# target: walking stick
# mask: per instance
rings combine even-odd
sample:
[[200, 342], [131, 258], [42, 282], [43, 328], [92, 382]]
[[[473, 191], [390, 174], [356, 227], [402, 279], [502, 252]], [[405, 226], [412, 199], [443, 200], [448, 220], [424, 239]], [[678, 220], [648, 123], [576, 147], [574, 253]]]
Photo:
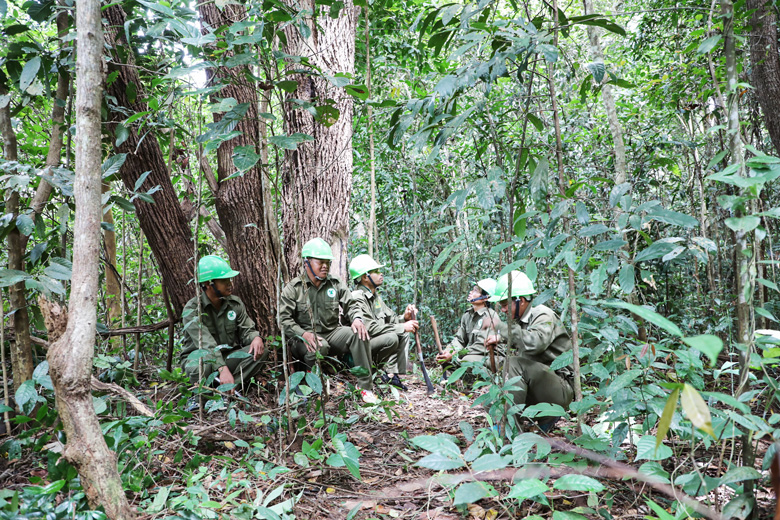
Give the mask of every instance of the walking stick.
[[430, 317], [434, 334], [434, 338], [438, 349], [439, 354], [443, 353], [443, 350], [439, 335], [436, 318], [433, 315]]
[[[430, 396], [436, 393], [429, 376], [425, 364], [421, 344], [418, 330], [415, 335], [416, 346], [421, 368], [427, 388], [427, 395]], [[416, 313], [417, 312], [413, 312], [413, 320], [417, 320]]]

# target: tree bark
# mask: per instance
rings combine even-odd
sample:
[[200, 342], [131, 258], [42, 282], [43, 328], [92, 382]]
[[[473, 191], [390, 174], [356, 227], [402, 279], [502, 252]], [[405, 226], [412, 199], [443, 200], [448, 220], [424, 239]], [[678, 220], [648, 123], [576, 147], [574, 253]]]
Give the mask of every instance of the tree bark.
[[[155, 203], [151, 204], [136, 198], [134, 203], [139, 222], [168, 288], [175, 313], [179, 316], [184, 305], [194, 295], [194, 287], [190, 282], [193, 277], [192, 236], [188, 222], [182, 211], [170, 178], [165, 158], [155, 136], [150, 133], [140, 136], [136, 126], [130, 125], [128, 139], [120, 146], [115, 148], [116, 153], [127, 153], [127, 158], [119, 173], [126, 187], [131, 190], [140, 176], [147, 171], [151, 172], [141, 189], [145, 190], [158, 185], [161, 189], [152, 195]], [[102, 13], [107, 22], [106, 38], [113, 60], [108, 70], [119, 72], [116, 78], [108, 87], [108, 93], [115, 98], [117, 105], [135, 112], [148, 111], [148, 105], [142, 101], [146, 96], [137, 72], [131, 48], [125, 40], [125, 14], [120, 5], [112, 4]], [[108, 127], [112, 132], [126, 116], [119, 112], [110, 112]], [[128, 98], [128, 85], [137, 93], [135, 99]]]
[[776, 153], [780, 153], [780, 56], [778, 52], [778, 39], [777, 16], [773, 3], [766, 0], [747, 0], [746, 7], [748, 11], [754, 11], [750, 22], [752, 26], [749, 39], [750, 47], [750, 56], [752, 64], [752, 84], [756, 89], [756, 93], [764, 118], [764, 122], [766, 126]]
[[[282, 171], [283, 187], [283, 199], [282, 212], [285, 256], [291, 273], [301, 271], [300, 251], [303, 243], [315, 237], [321, 237], [331, 244], [335, 258], [331, 272], [346, 280], [349, 206], [352, 183], [352, 124], [353, 100], [342, 88], [337, 88], [322, 77], [295, 72], [303, 68], [301, 63], [290, 62], [287, 67], [290, 79], [297, 81], [297, 89], [288, 96], [288, 100], [294, 99], [312, 103], [316, 106], [325, 105], [327, 99], [332, 99], [340, 114], [337, 121], [330, 127], [316, 123], [311, 113], [290, 103], [284, 111], [287, 134], [303, 133], [313, 137], [313, 141], [298, 144], [297, 149], [285, 151], [285, 166]], [[316, 22], [311, 16], [304, 20], [312, 33], [305, 39], [296, 23], [288, 25], [285, 32], [287, 42], [285, 52], [290, 55], [303, 57], [329, 75], [354, 72], [356, 25], [358, 11], [351, 0], [346, 0], [337, 18], [330, 18], [327, 7], [316, 6], [313, 0], [286, 0], [285, 3], [294, 9], [317, 13]]]
[[[23, 382], [32, 378], [34, 367], [29, 328], [29, 317], [27, 307], [25, 285], [23, 281], [9, 287], [9, 297], [10, 309], [13, 314], [13, 321], [16, 337], [10, 348], [14, 390], [18, 389]], [[10, 103], [0, 109], [0, 130], [4, 143], [4, 156], [9, 161], [18, 161], [18, 156], [16, 136], [12, 127], [10, 113]], [[23, 236], [15, 225], [8, 234], [7, 240], [8, 246], [8, 268], [21, 271], [25, 270], [22, 240]], [[19, 213], [20, 195], [16, 190], [10, 190], [6, 202], [5, 212], [17, 217]], [[0, 94], [5, 94], [4, 89], [0, 85]]]
[[82, 485], [91, 507], [103, 506], [109, 518], [122, 520], [134, 518], [135, 514], [128, 504], [116, 465], [116, 456], [106, 445], [93, 405], [90, 384], [96, 331], [101, 209], [101, 147], [102, 57], [103, 41], [100, 4], [98, 0], [82, 0], [77, 3], [77, 52], [76, 153], [74, 193], [77, 207], [75, 218], [73, 268], [70, 302], [70, 319], [64, 335], [52, 344], [48, 355], [57, 408], [68, 440], [62, 455], [79, 470]]
[[[234, 128], [242, 134], [221, 144], [217, 150], [217, 177], [219, 181], [214, 189], [215, 205], [221, 226], [225, 233], [227, 250], [231, 267], [241, 272], [236, 292], [244, 302], [261, 335], [266, 336], [277, 329], [275, 321], [277, 269], [273, 235], [278, 233], [277, 223], [265, 209], [269, 198], [263, 177], [263, 165], [259, 163], [238, 177], [225, 180], [236, 171], [232, 157], [237, 146], [251, 146], [258, 155], [261, 151], [261, 134], [259, 124], [257, 86], [251, 78], [251, 69], [247, 66], [208, 68], [207, 73], [210, 82], [224, 85], [213, 98], [234, 98], [239, 104], [248, 103], [249, 107], [244, 117]], [[201, 2], [198, 7], [202, 19], [205, 25], [202, 29], [204, 34], [246, 19], [246, 8], [239, 4], [229, 4], [221, 11], [215, 3]], [[223, 116], [219, 113], [214, 113], [214, 122], [220, 121]]]

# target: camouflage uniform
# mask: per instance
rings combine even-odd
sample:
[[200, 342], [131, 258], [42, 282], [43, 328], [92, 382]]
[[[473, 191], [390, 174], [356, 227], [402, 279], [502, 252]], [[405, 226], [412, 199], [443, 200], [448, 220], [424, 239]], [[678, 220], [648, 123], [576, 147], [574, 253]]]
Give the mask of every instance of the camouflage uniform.
[[387, 360], [386, 373], [403, 375], [407, 373], [409, 336], [404, 329], [404, 316], [398, 315], [389, 308], [378, 293], [373, 293], [367, 286], [360, 285], [351, 293], [363, 316], [364, 323], [371, 338], [370, 343], [373, 361], [378, 365]]
[[[324, 356], [338, 356], [350, 353], [355, 364], [368, 370], [368, 375], [358, 378], [358, 387], [367, 390], [371, 390], [371, 368], [372, 360], [369, 342], [363, 340], [348, 326], [340, 326], [340, 306], [351, 321], [364, 318], [346, 285], [339, 279], [330, 275], [316, 288], [305, 272], [289, 282], [282, 290], [279, 305], [280, 321], [293, 356], [310, 367], [315, 363], [316, 356], [306, 348], [303, 338], [304, 332], [314, 332], [322, 341], [318, 351]], [[315, 327], [311, 327], [314, 320]]]
[[254, 360], [252, 355], [231, 358], [230, 354], [240, 350], [248, 354], [250, 344], [259, 334], [252, 319], [248, 315], [244, 305], [238, 297], [230, 295], [222, 299], [221, 308], [217, 310], [204, 292], [200, 292], [202, 315], [198, 320], [198, 304], [197, 297], [193, 297], [185, 306], [183, 312], [183, 347], [180, 357], [181, 366], [193, 382], [199, 379], [199, 363], [197, 359], [188, 361], [188, 357], [198, 349], [199, 331], [202, 330], [202, 349], [209, 352], [204, 358], [204, 378], [223, 366], [227, 366], [234, 377], [235, 383], [243, 385], [249, 382], [253, 377], [257, 378], [268, 361], [269, 351], [266, 349], [258, 360]]

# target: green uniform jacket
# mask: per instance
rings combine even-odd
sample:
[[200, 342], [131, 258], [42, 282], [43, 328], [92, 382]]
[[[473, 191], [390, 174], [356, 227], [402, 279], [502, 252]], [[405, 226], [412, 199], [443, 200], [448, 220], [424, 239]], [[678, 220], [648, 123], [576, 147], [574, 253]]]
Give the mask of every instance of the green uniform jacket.
[[219, 345], [228, 345], [228, 349], [223, 348], [216, 352], [214, 361], [218, 368], [226, 365], [225, 356], [229, 355], [232, 351], [249, 345], [259, 334], [252, 319], [248, 315], [242, 301], [236, 296], [230, 296], [223, 298], [221, 307], [218, 312], [205, 293], [201, 291], [201, 303], [202, 315], [200, 321], [197, 316], [198, 308], [197, 297], [193, 297], [184, 307], [182, 317], [184, 325], [183, 330], [183, 347], [180, 358], [183, 367], [190, 353], [198, 349], [198, 336], [202, 324], [202, 348], [212, 351]]
[[[494, 333], [490, 328], [486, 329], [483, 328], [483, 322], [485, 318], [491, 318], [498, 321], [498, 314], [492, 309], [485, 307], [478, 310], [470, 309], [462, 316], [459, 327], [448, 347], [456, 354], [466, 349], [466, 352], [462, 355], [475, 355], [488, 356], [489, 352], [484, 345], [484, 341], [487, 336]], [[499, 345], [495, 352], [497, 356], [504, 357], [505, 345]], [[499, 325], [496, 330], [501, 330]]]
[[[283, 289], [280, 296], [279, 312], [282, 329], [288, 338], [298, 337], [302, 339], [305, 332], [314, 332], [318, 334], [328, 334], [340, 326], [340, 306], [351, 322], [357, 319], [362, 319], [363, 315], [352, 297], [352, 293], [340, 279], [329, 275], [317, 289], [307, 278], [308, 298], [304, 293], [304, 282], [303, 277], [307, 276], [305, 272], [289, 282]], [[314, 330], [312, 327], [312, 316], [316, 326]]]
[[[553, 310], [543, 305], [533, 307], [529, 306], [518, 321], [513, 322], [512, 331], [512, 348], [518, 355], [549, 365], [561, 354], [572, 349], [570, 336]], [[501, 341], [506, 343], [508, 336], [507, 331], [509, 326], [505, 323], [500, 324]]]
[[387, 306], [379, 294], [375, 294], [368, 288], [361, 284], [356, 290], [352, 291], [352, 295], [363, 316], [363, 320], [369, 334], [372, 338], [392, 332], [400, 335], [404, 334], [404, 317], [398, 315]]

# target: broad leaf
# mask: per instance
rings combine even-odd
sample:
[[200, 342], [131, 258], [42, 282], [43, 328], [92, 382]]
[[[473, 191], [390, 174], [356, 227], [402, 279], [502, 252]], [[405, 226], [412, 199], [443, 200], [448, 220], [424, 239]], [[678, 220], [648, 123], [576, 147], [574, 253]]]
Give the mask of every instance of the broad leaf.
[[677, 402], [679, 395], [679, 388], [675, 388], [668, 399], [665, 406], [661, 417], [659, 421], [656, 437], [656, 443], [655, 445], [656, 449], [661, 445], [670, 427], [674, 412], [676, 410]]
[[603, 305], [610, 307], [614, 307], [626, 309], [649, 322], [657, 326], [678, 337], [684, 336], [678, 326], [666, 318], [648, 308], [635, 305], [620, 301], [606, 302]]
[[599, 492], [605, 489], [604, 485], [592, 478], [584, 475], [573, 474], [569, 474], [563, 476], [555, 481], [553, 485], [553, 489], [563, 490], [580, 491]]
[[462, 467], [466, 464], [460, 460], [453, 460], [439, 453], [432, 453], [419, 461], [414, 465], [437, 471], [457, 469]]
[[512, 486], [508, 495], [507, 498], [515, 498], [521, 500], [531, 498], [549, 491], [550, 488], [538, 479], [534, 478], [527, 478], [529, 479], [524, 479]]
[[719, 354], [723, 348], [723, 342], [718, 336], [706, 334], [708, 335], [702, 335], [682, 338], [682, 341], [691, 347], [707, 355], [710, 360], [710, 364], [712, 367], [715, 363]]
[[37, 75], [41, 65], [41, 59], [39, 56], [35, 56], [25, 64], [19, 79], [19, 87], [20, 91], [25, 92], [31, 86]]
[[470, 504], [492, 495], [494, 491], [490, 489], [489, 485], [478, 481], [465, 483], [458, 487], [455, 493], [454, 502], [455, 506]]
[[681, 396], [681, 402], [683, 411], [688, 418], [692, 422], [694, 426], [709, 434], [714, 438], [716, 437], [712, 426], [712, 421], [710, 411], [702, 397], [694, 387], [687, 383], [685, 383]]

